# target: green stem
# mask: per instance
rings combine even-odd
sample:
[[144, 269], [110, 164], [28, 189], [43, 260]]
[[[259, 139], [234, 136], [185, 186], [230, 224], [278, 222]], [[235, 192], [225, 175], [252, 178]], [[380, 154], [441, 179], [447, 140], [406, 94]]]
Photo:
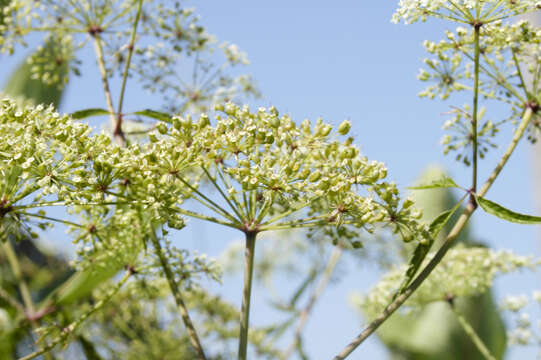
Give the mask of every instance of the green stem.
[[206, 357], [194, 326], [191, 320], [186, 306], [179, 289], [179, 286], [176, 280], [168, 260], [162, 249], [160, 242], [153, 231], [151, 231], [151, 236], [154, 248], [157, 254], [166, 277], [171, 291], [172, 292], [180, 314], [188, 333], [190, 341], [196, 352], [199, 360], [205, 360]]
[[133, 273], [133, 271], [127, 271], [120, 281], [114, 285], [110, 292], [103, 298], [96, 302], [92, 308], [86, 313], [66, 327], [59, 336], [44, 348], [21, 358], [18, 360], [28, 360], [33, 359], [50, 351], [56, 346], [64, 342], [86, 319], [105, 305], [120, 289]]
[[203, 171], [204, 171], [208, 178], [224, 199], [235, 213], [237, 215], [238, 219], [239, 222], [244, 220], [242, 215], [241, 215], [237, 209], [218, 184], [216, 180], [210, 173], [202, 164], [201, 167]]
[[462, 327], [465, 332], [470, 338], [479, 351], [483, 356], [487, 360], [497, 360], [490, 352], [483, 341], [478, 335], [475, 330], [467, 320], [456, 308], [452, 302], [449, 302], [451, 308], [455, 314], [459, 323]]
[[[93, 37], [94, 41], [94, 45], [98, 66], [100, 71], [101, 79], [106, 101], [107, 108], [109, 112], [109, 115], [112, 129], [116, 129], [117, 117], [115, 116], [115, 112], [114, 108], [105, 65], [103, 50], [100, 35], [96, 33]], [[124, 144], [125, 140], [122, 134], [113, 134], [115, 140], [121, 144]]]
[[122, 130], [122, 111], [125, 92], [129, 69], [134, 48], [135, 43], [135, 39], [137, 31], [137, 27], [141, 16], [143, 0], [139, 0], [138, 5], [137, 11], [131, 35], [130, 41], [128, 47], [128, 53], [123, 74], [120, 94], [116, 121], [115, 126], [113, 130], [113, 136], [118, 137], [124, 141], [124, 134]]
[[[383, 323], [411, 296], [430, 274], [443, 258], [455, 240], [464, 228], [476, 208], [473, 202], [470, 202], [457, 221], [448, 235], [444, 243], [427, 265], [412, 283], [406, 288], [402, 294], [397, 297], [386, 307], [382, 313], [378, 316], [349, 344], [333, 359], [336, 360], [341, 360], [347, 357]], [[478, 193], [479, 196], [484, 196], [493, 184], [515, 149], [518, 143], [523, 136], [531, 120], [533, 113], [532, 107], [528, 107], [525, 112], [518, 128], [516, 129], [512, 140], [499, 162], [481, 189]]]
[[478, 136], [477, 132], [478, 124], [479, 90], [480, 56], [480, 32], [481, 24], [474, 24], [474, 44], [475, 48], [474, 55], [474, 89], [473, 102], [472, 125], [472, 133], [473, 153], [472, 158], [473, 162], [472, 177], [472, 191], [475, 192], [477, 188], [478, 157]]
[[24, 280], [19, 262], [9, 238], [3, 245], [10, 267], [17, 282], [22, 299], [24, 304], [26, 315], [33, 315], [35, 311], [34, 305], [29, 288], [25, 280]]
[[251, 296], [252, 281], [254, 266], [254, 257], [256, 237], [256, 233], [247, 232], [246, 235], [245, 260], [244, 277], [244, 282], [242, 303], [240, 325], [239, 347], [238, 358], [240, 360], [246, 360], [247, 358], [248, 337], [249, 327], [249, 320]]

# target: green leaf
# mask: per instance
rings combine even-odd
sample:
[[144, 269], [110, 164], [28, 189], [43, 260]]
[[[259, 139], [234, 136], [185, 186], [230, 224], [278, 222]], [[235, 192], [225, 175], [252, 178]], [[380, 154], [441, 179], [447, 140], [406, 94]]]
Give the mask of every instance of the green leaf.
[[[23, 61], [13, 73], [7, 82], [4, 88], [4, 93], [14, 98], [22, 97], [36, 104], [52, 104], [55, 108], [60, 105], [64, 92], [66, 86], [52, 85], [47, 85], [38, 80], [30, 78], [32, 74], [31, 69], [32, 65], [29, 64], [25, 58]], [[69, 70], [69, 64], [67, 62], [58, 68], [58, 71], [62, 74], [67, 74]], [[43, 47], [51, 46], [55, 46], [48, 42]]]
[[429, 227], [430, 237], [429, 241], [424, 243], [420, 243], [416, 248], [408, 266], [403, 282], [394, 297], [400, 295], [409, 285], [418, 271], [431, 248], [435, 240], [441, 231], [456, 211], [461, 205], [465, 198], [464, 196], [452, 209], [445, 211], [436, 217], [431, 223]]
[[90, 295], [93, 290], [114, 276], [120, 269], [114, 266], [108, 266], [106, 267], [100, 267], [97, 269], [88, 269], [76, 272], [71, 276], [62, 284], [54, 290], [44, 299], [40, 305], [40, 308], [44, 308], [54, 304], [56, 306], [66, 305], [77, 301]]
[[135, 112], [132, 114], [139, 115], [151, 118], [171, 124], [172, 122], [172, 118], [169, 114], [152, 110], [150, 109], [146, 109], [146, 110]]
[[410, 187], [407, 189], [416, 190], [430, 189], [443, 188], [460, 188], [460, 186], [451, 178], [447, 176], [443, 176], [441, 179], [435, 180], [428, 184], [424, 184], [417, 186]]
[[496, 203], [481, 197], [477, 195], [476, 199], [481, 208], [486, 212], [497, 217], [510, 222], [522, 224], [541, 224], [541, 217], [534, 216], [528, 215], [523, 214], [512, 211]]
[[294, 308], [297, 302], [301, 296], [308, 287], [316, 278], [318, 274], [317, 270], [312, 270], [307, 277], [300, 285], [293, 295], [289, 303], [290, 307]]
[[91, 109], [86, 109], [78, 111], [75, 112], [70, 115], [74, 119], [82, 119], [90, 117], [95, 116], [109, 115], [109, 112], [107, 110], [99, 108], [89, 108]]

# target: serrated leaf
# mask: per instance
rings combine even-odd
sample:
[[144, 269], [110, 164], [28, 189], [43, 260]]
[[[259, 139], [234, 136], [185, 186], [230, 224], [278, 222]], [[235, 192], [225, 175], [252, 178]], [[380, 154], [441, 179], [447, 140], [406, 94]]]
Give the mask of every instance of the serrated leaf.
[[90, 117], [95, 116], [109, 115], [109, 111], [99, 108], [89, 108], [91, 109], [86, 109], [78, 111], [75, 112], [70, 115], [74, 119], [82, 119]]
[[168, 123], [172, 123], [172, 118], [169, 114], [152, 110], [150, 109], [146, 109], [146, 110], [135, 112], [132, 114], [139, 115], [151, 118]]
[[395, 295], [395, 297], [401, 294], [409, 285], [418, 271], [431, 248], [436, 238], [452, 216], [461, 205], [465, 198], [464, 196], [452, 209], [443, 212], [434, 219], [429, 226], [430, 238], [428, 242], [419, 244], [414, 251], [414, 253], [410, 261], [403, 281]]
[[477, 196], [476, 199], [481, 208], [486, 212], [497, 217], [510, 222], [522, 224], [541, 224], [541, 217], [534, 216], [518, 213], [510, 210], [494, 202], [479, 196]]
[[460, 186], [451, 178], [447, 176], [445, 176], [440, 179], [436, 180], [435, 180], [428, 184], [423, 184], [418, 186], [408, 187], [408, 189], [415, 190], [433, 189], [440, 188], [460, 188]]

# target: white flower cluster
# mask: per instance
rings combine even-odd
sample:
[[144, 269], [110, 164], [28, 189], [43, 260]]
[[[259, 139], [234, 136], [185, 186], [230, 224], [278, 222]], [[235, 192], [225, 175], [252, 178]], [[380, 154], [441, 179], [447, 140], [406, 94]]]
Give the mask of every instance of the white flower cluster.
[[517, 15], [535, 10], [541, 8], [541, 1], [537, 0], [518, 0], [510, 1], [488, 0], [457, 0], [453, 1], [445, 0], [400, 0], [398, 8], [393, 16], [392, 21], [397, 23], [402, 20], [407, 24], [413, 23], [420, 20], [425, 22], [428, 17], [434, 17], [441, 18], [458, 22], [469, 23], [475, 18], [478, 17], [489, 21], [496, 18], [500, 19], [506, 17]]
[[512, 345], [516, 345], [529, 346], [531, 345], [539, 347], [539, 354], [541, 357], [541, 321], [533, 322], [530, 320], [531, 316], [528, 312], [527, 306], [536, 306], [538, 310], [541, 310], [541, 291], [534, 291], [530, 297], [525, 295], [511, 296], [507, 296], [504, 300], [501, 306], [502, 310], [510, 312], [515, 327], [508, 331], [509, 340]]
[[[435, 301], [443, 301], [450, 297], [466, 297], [481, 294], [491, 287], [495, 275], [526, 268], [530, 268], [540, 265], [541, 261], [535, 261], [530, 257], [518, 256], [506, 251], [496, 251], [486, 248], [476, 247], [470, 248], [460, 245], [450, 250], [442, 261], [405, 304], [405, 308], [414, 308]], [[365, 296], [355, 296], [353, 300], [356, 306], [360, 306], [365, 314], [372, 316], [379, 314], [390, 301], [403, 279], [406, 267], [402, 267], [384, 276], [372, 290]], [[433, 257], [428, 255], [425, 264]]]

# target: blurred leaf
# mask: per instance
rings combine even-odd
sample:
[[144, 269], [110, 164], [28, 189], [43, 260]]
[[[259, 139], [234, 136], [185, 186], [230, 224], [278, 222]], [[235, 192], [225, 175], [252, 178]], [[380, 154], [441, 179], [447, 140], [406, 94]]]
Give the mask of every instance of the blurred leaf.
[[451, 218], [452, 216], [461, 205], [464, 199], [464, 196], [453, 208], [442, 213], [433, 220], [429, 227], [429, 231], [431, 236], [429, 241], [419, 244], [416, 248], [408, 266], [406, 273], [405, 278], [395, 296], [399, 295], [408, 287], [416, 273], [417, 273], [420, 267], [438, 235], [443, 228]]
[[[51, 104], [57, 108], [60, 104], [64, 93], [65, 87], [64, 85], [46, 85], [40, 81], [31, 78], [32, 73], [31, 70], [32, 65], [28, 64], [26, 58], [11, 75], [4, 88], [4, 93], [14, 98], [22, 97], [23, 98], [31, 101], [35, 104], [40, 104], [42, 103], [47, 105]], [[69, 64], [67, 63], [62, 66], [58, 67], [58, 71], [65, 75], [69, 70]], [[52, 46], [49, 42], [43, 46]]]
[[78, 111], [75, 112], [70, 115], [73, 119], [82, 119], [94, 116], [109, 115], [109, 111], [105, 110], [106, 109], [94, 108], [89, 108], [91, 109], [86, 109]]
[[148, 109], [141, 111], [139, 111], [132, 114], [139, 115], [151, 118], [168, 123], [172, 123], [172, 118], [169, 114], [152, 110]]
[[93, 290], [111, 278], [120, 270], [118, 267], [111, 266], [109, 267], [103, 266], [96, 269], [88, 269], [76, 272], [63, 283], [49, 294], [46, 299], [41, 302], [39, 307], [42, 309], [52, 305], [59, 306], [63, 306], [77, 301], [90, 295]]
[[316, 278], [318, 274], [318, 270], [312, 270], [306, 278], [300, 285], [293, 295], [289, 303], [290, 307], [295, 307], [296, 304], [298, 300], [310, 284], [314, 283], [313, 282]]
[[541, 217], [534, 216], [528, 215], [523, 214], [512, 211], [496, 203], [478, 196], [476, 199], [481, 208], [486, 212], [497, 217], [510, 222], [522, 224], [541, 224]]
[[451, 178], [447, 176], [444, 176], [440, 179], [435, 180], [430, 183], [426, 184], [422, 184], [417, 186], [410, 187], [407, 189], [416, 190], [430, 189], [445, 188], [460, 188], [460, 186]]
[[[483, 356], [464, 332], [458, 323], [454, 314], [447, 303], [443, 301], [441, 302], [431, 303], [418, 312], [406, 314], [400, 313], [393, 314], [389, 320], [382, 325], [378, 333], [379, 337], [391, 351], [393, 359], [412, 360], [484, 360]], [[482, 295], [466, 299], [459, 299], [456, 305], [460, 308], [490, 351], [498, 359], [503, 359], [506, 345], [506, 334], [504, 325], [490, 291]]]

